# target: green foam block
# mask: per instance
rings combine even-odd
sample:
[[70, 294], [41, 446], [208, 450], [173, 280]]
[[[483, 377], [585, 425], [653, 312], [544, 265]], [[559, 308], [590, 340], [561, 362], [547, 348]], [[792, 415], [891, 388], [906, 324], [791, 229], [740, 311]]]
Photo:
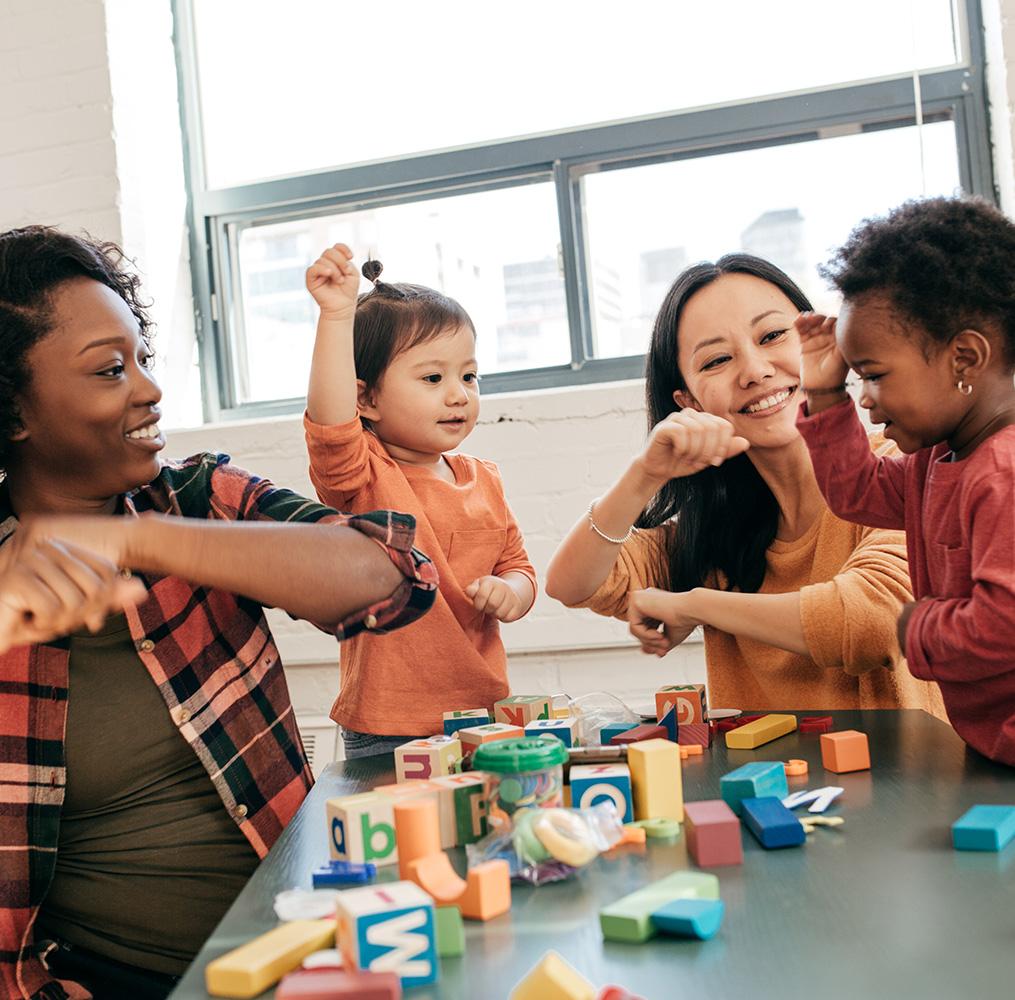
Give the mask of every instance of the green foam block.
[[719, 882], [716, 876], [708, 873], [688, 871], [679, 871], [644, 887], [603, 908], [600, 912], [600, 924], [604, 938], [608, 940], [635, 943], [646, 942], [658, 932], [651, 920], [652, 914], [673, 900], [682, 899], [719, 899]]
[[458, 908], [454, 906], [436, 907], [435, 920], [437, 953], [440, 958], [461, 956], [465, 951], [464, 928], [461, 914]]

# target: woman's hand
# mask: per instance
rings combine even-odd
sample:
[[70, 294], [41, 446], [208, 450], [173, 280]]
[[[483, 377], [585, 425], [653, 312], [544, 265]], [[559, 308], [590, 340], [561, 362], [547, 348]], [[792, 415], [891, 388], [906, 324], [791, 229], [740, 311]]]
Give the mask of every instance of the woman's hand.
[[84, 626], [94, 632], [100, 628], [108, 614], [121, 610], [125, 605], [139, 603], [145, 599], [146, 591], [140, 580], [123, 578], [116, 563], [76, 544], [21, 529], [0, 550], [0, 655], [16, 646], [48, 641]]
[[850, 369], [838, 349], [835, 338], [836, 318], [804, 311], [797, 318], [794, 324], [801, 342], [801, 387], [805, 390], [828, 390], [843, 387]]
[[306, 271], [306, 286], [320, 308], [322, 318], [332, 320], [349, 320], [354, 316], [357, 302], [359, 283], [359, 271], [351, 262], [353, 254], [346, 244], [337, 244], [323, 252], [322, 256]]
[[685, 408], [666, 417], [653, 428], [642, 453], [635, 461], [647, 478], [662, 485], [671, 479], [692, 475], [710, 466], [717, 466], [748, 449], [750, 443], [745, 439], [735, 435], [733, 426], [729, 421], [711, 414]]
[[630, 592], [628, 609], [629, 631], [639, 641], [643, 652], [661, 657], [685, 640], [701, 622], [691, 614], [687, 606], [689, 593], [670, 593], [656, 588]]

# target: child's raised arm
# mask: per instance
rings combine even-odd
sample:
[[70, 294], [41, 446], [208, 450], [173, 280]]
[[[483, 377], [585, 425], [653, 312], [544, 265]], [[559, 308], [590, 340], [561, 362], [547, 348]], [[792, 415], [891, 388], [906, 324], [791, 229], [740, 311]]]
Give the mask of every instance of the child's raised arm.
[[320, 258], [306, 271], [306, 286], [320, 308], [307, 397], [307, 414], [317, 424], [334, 425], [346, 423], [356, 417], [357, 401], [357, 388], [353, 344], [353, 328], [359, 284], [359, 272], [351, 262], [353, 252], [345, 244], [337, 244], [323, 252]]

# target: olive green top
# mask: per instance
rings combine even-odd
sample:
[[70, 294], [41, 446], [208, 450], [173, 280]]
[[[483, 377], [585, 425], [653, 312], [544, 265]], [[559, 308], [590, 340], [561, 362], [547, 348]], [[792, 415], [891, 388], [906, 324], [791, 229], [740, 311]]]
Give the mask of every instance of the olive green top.
[[257, 865], [257, 855], [226, 810], [202, 764], [180, 734], [159, 691], [136, 652], [123, 614], [110, 619], [99, 634], [77, 633], [70, 637], [68, 714], [65, 739], [67, 786], [61, 821], [55, 876], [39, 917], [38, 937], [54, 935], [104, 956], [153, 971], [181, 975]]

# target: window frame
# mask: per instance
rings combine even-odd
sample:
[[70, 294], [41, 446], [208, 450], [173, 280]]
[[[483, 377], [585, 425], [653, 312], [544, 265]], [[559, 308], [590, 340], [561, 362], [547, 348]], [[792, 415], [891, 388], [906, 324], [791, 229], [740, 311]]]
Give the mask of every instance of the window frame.
[[[989, 139], [984, 46], [980, 0], [959, 0], [954, 13], [961, 63], [946, 67], [625, 121], [349, 166], [211, 190], [205, 184], [198, 73], [193, 38], [193, 0], [172, 0], [187, 192], [190, 251], [205, 421], [220, 421], [293, 414], [303, 407], [303, 398], [238, 402], [235, 387], [235, 346], [242, 341], [242, 310], [236, 296], [239, 236], [246, 227], [304, 217], [384, 206], [542, 181], [554, 183], [572, 359], [569, 364], [485, 375], [483, 394], [638, 378], [644, 374], [644, 355], [610, 358], [594, 358], [592, 311], [585, 250], [581, 178], [589, 173], [913, 125], [919, 120], [951, 119], [955, 127], [960, 182], [964, 191], [997, 201]], [[913, 100], [918, 85], [920, 108]]]

